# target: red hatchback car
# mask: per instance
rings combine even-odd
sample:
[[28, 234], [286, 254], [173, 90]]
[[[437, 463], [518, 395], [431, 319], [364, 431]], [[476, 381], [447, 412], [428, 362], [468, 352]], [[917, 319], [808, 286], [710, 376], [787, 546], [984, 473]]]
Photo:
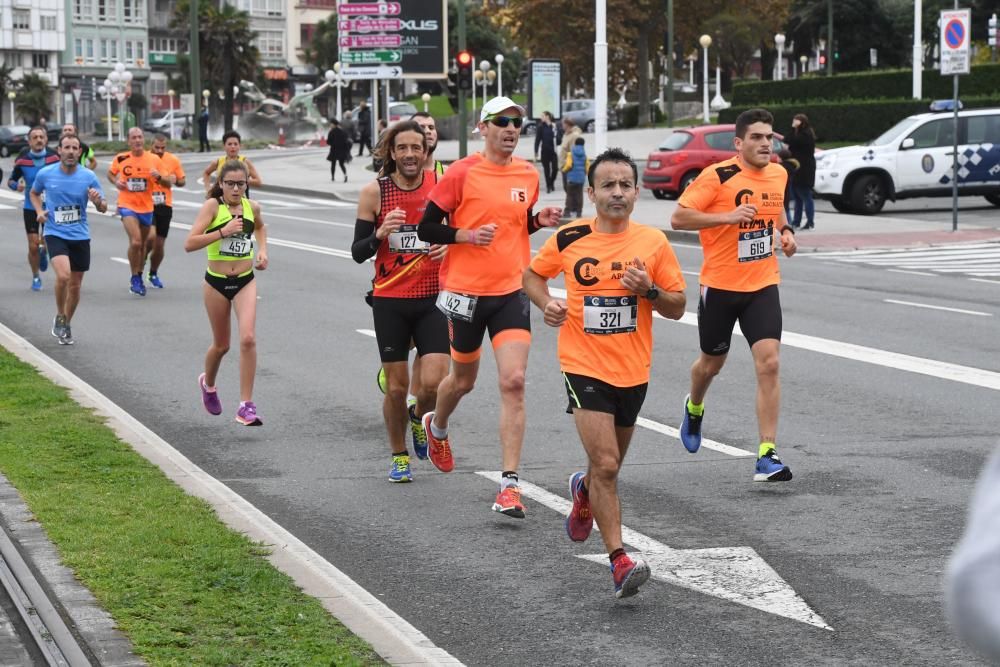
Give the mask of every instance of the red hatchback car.
[[[735, 129], [734, 124], [699, 126], [675, 130], [648, 157], [642, 175], [643, 188], [652, 191], [657, 199], [677, 198], [706, 166], [729, 159], [736, 154], [734, 143]], [[785, 148], [781, 135], [774, 134], [771, 161], [778, 162], [778, 152]]]

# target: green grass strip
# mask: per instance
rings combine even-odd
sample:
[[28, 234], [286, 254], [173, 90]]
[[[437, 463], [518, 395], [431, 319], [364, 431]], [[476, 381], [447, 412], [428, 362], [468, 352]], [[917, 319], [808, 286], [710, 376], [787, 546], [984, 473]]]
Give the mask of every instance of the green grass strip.
[[71, 400], [66, 392], [0, 347], [0, 469], [20, 493], [57, 548], [64, 563], [93, 594], [132, 641], [135, 651], [152, 665], [363, 665], [384, 664], [367, 643], [356, 637], [266, 560], [267, 549], [223, 525], [207, 503], [189, 496], [122, 441], [100, 419]]

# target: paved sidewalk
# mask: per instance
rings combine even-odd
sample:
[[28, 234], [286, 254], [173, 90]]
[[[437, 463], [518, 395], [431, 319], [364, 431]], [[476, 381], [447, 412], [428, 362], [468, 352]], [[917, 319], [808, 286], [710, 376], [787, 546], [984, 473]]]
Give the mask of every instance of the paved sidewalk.
[[[952, 232], [950, 214], [939, 220], [912, 219], [895, 216], [863, 216], [824, 212], [817, 214], [817, 229], [799, 233], [797, 239], [801, 251], [840, 250], [855, 248], [898, 247], [991, 241], [1000, 241], [1000, 218], [990, 226], [960, 222], [958, 232]], [[370, 156], [356, 157], [347, 165], [348, 179], [345, 183], [338, 171], [337, 181], [331, 180], [326, 147], [284, 147], [279, 149], [255, 151], [251, 154], [265, 182], [264, 189], [313, 197], [328, 197], [356, 203], [361, 188], [374, 178]], [[669, 131], [659, 128], [610, 131], [606, 145], [621, 147], [638, 160], [643, 160], [665, 137]], [[670, 230], [669, 218], [677, 202], [655, 200], [649, 192], [643, 192], [634, 215], [637, 220], [664, 229], [672, 239], [694, 240], [695, 233]], [[458, 141], [441, 141], [435, 153], [438, 159], [449, 162], [459, 158]], [[520, 157], [533, 160], [534, 138], [522, 136], [514, 154]], [[556, 193], [540, 195], [540, 206], [563, 206], [565, 195], [558, 183]], [[467, 144], [469, 154], [480, 149], [481, 140], [473, 135]], [[594, 134], [586, 135], [588, 154], [594, 155]], [[593, 214], [593, 208], [587, 203], [583, 214]]]

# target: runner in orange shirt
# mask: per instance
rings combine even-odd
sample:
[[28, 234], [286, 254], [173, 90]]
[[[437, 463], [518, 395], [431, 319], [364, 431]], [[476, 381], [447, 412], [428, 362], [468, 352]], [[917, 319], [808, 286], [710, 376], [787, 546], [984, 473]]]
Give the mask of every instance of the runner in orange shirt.
[[154, 137], [150, 152], [160, 157], [163, 166], [164, 178], [175, 177], [174, 186], [154, 185], [152, 195], [154, 207], [153, 215], [155, 227], [155, 235], [148, 236], [145, 255], [149, 257], [150, 266], [148, 278], [153, 287], [163, 289], [163, 284], [158, 275], [158, 270], [164, 257], [165, 241], [168, 235], [173, 211], [172, 207], [173, 201], [172, 191], [173, 186], [182, 187], [186, 184], [186, 175], [177, 156], [167, 151], [167, 136], [158, 132]]
[[[569, 397], [569, 406], [588, 459], [588, 470], [571, 475], [569, 485], [573, 505], [565, 525], [571, 541], [586, 541], [596, 520], [609, 555], [616, 597], [633, 596], [651, 573], [644, 560], [634, 561], [623, 549], [617, 481], [647, 389], [652, 355], [653, 310], [665, 317], [678, 320], [685, 313], [685, 284], [678, 261], [663, 232], [629, 220], [639, 194], [637, 167], [628, 154], [614, 147], [594, 159], [588, 174], [588, 195], [597, 210], [596, 218], [576, 221], [549, 238], [523, 274], [524, 289], [549, 326], [559, 327], [559, 359]], [[565, 273], [566, 300], [551, 297], [547, 281]]]
[[[483, 335], [489, 330], [498, 371], [501, 402], [499, 432], [502, 452], [502, 481], [492, 509], [513, 518], [524, 518], [517, 473], [525, 430], [524, 382], [530, 343], [530, 303], [521, 288], [521, 275], [531, 256], [528, 235], [542, 227], [558, 225], [561, 210], [547, 207], [536, 214], [531, 213], [538, 196], [538, 174], [532, 164], [514, 156], [525, 109], [505, 97], [496, 97], [484, 104], [477, 130], [484, 136], [484, 151], [452, 163], [432, 193], [417, 232], [421, 241], [453, 245], [442, 263], [442, 290], [437, 305], [448, 315], [452, 362], [451, 371], [439, 386], [434, 411], [424, 415], [423, 424], [428, 437], [431, 461], [442, 471], [451, 471], [454, 465], [448, 435], [448, 420], [463, 396], [472, 390], [478, 374]], [[440, 225], [447, 215], [449, 225]]]
[[118, 154], [112, 161], [106, 177], [118, 188], [117, 213], [121, 216], [122, 222], [129, 239], [128, 256], [131, 272], [130, 292], [138, 296], [146, 296], [146, 289], [142, 276], [147, 242], [152, 228], [154, 207], [152, 192], [156, 184], [173, 187], [177, 179], [175, 175], [166, 175], [160, 157], [144, 150], [144, 134], [141, 128], [135, 127], [128, 130], [129, 151]]
[[700, 448], [705, 396], [714, 377], [719, 373], [728, 356], [734, 324], [738, 321], [754, 360], [757, 381], [756, 410], [760, 441], [754, 481], [788, 481], [793, 473], [776, 455], [775, 444], [780, 401], [779, 358], [782, 317], [778, 289], [780, 278], [773, 237], [780, 236], [781, 249], [788, 258], [797, 250], [794, 234], [785, 217], [783, 200], [788, 172], [771, 160], [773, 116], [764, 109], [750, 109], [737, 118], [735, 136], [736, 157], [706, 168], [684, 192], [670, 222], [675, 229], [699, 230], [704, 257], [700, 278], [701, 290], [698, 311], [698, 323], [701, 353], [691, 368], [691, 389], [685, 405], [680, 433], [683, 444], [692, 454]]

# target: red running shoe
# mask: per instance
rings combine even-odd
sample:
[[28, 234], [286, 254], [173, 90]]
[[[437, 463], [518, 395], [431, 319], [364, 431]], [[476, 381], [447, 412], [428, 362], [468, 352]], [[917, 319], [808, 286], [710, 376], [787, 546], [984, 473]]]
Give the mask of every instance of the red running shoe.
[[521, 491], [519, 486], [509, 486], [498, 491], [492, 510], [510, 517], [523, 519], [525, 516], [525, 509], [520, 499]]
[[643, 560], [633, 561], [629, 555], [623, 553], [617, 557], [610, 566], [613, 577], [616, 598], [630, 597], [638, 593], [639, 587], [647, 581], [651, 573], [649, 566]]
[[588, 539], [593, 527], [593, 517], [590, 509], [589, 498], [584, 492], [583, 481], [585, 477], [585, 472], [575, 472], [569, 479], [570, 494], [573, 502], [570, 512], [565, 521], [565, 525], [568, 536], [572, 541], [582, 542]]
[[443, 472], [451, 472], [454, 468], [454, 461], [452, 455], [448, 437], [441, 439], [436, 438], [433, 434], [431, 424], [434, 416], [434, 412], [427, 412], [422, 417], [421, 422], [427, 437], [429, 457], [434, 466]]

